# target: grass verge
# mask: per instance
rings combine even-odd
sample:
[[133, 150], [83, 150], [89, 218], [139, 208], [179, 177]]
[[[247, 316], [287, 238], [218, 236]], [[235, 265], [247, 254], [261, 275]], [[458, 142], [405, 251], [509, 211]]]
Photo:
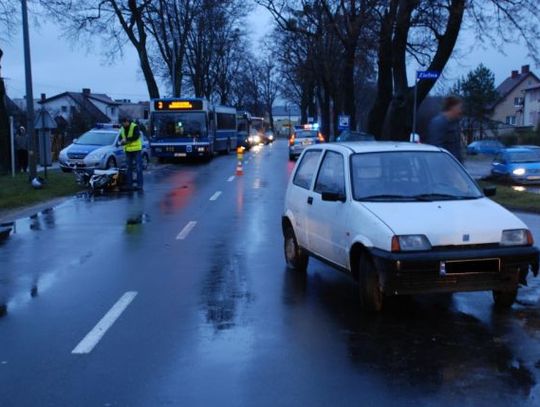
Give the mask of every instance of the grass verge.
[[497, 188], [497, 194], [493, 197], [491, 199], [505, 207], [512, 210], [531, 212], [540, 214], [540, 194], [533, 193], [521, 190], [517, 190], [521, 187], [514, 187], [502, 184], [495, 183], [491, 181], [480, 181], [480, 186], [482, 187], [495, 185]]
[[40, 190], [34, 190], [28, 181], [28, 174], [18, 174], [13, 178], [7, 175], [0, 176], [0, 210], [12, 209], [19, 208], [44, 202], [55, 198], [72, 195], [81, 190], [81, 188], [75, 181], [73, 174], [56, 171], [49, 171], [46, 185]]

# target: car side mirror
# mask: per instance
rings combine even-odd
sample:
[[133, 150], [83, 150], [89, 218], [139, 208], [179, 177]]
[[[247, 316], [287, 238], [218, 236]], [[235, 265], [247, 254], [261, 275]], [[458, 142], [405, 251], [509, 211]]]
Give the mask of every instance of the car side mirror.
[[72, 141], [72, 143], [76, 144], [78, 140], [78, 138], [74, 138]]
[[494, 186], [488, 186], [483, 188], [484, 195], [487, 197], [491, 197], [495, 196], [497, 192], [497, 188]]
[[321, 197], [322, 201], [333, 202], [345, 202], [346, 199], [344, 195], [340, 193], [334, 192], [322, 192]]

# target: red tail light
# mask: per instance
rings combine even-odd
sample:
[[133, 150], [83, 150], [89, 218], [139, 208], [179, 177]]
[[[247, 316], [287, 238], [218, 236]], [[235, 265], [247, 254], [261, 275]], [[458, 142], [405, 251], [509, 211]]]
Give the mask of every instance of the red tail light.
[[295, 136], [294, 134], [290, 137], [289, 141], [289, 145], [291, 146], [294, 145], [295, 141]]
[[325, 141], [325, 140], [324, 136], [320, 133], [318, 133], [318, 140], [320, 143], [324, 143]]

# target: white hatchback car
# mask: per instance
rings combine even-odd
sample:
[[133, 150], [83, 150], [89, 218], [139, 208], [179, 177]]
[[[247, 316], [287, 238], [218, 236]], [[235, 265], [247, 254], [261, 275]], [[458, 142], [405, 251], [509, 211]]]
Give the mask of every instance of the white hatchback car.
[[304, 151], [290, 179], [282, 221], [285, 257], [289, 267], [305, 273], [310, 255], [354, 276], [359, 284], [361, 302], [366, 310], [381, 311], [385, 296], [424, 293], [492, 290], [496, 307], [510, 307], [515, 301], [519, 284], [524, 283], [529, 272], [538, 273], [539, 253], [525, 224], [510, 212], [486, 197], [496, 193], [495, 188], [486, 188], [483, 192], [456, 159], [446, 151], [432, 146], [408, 143], [381, 142], [314, 145]]

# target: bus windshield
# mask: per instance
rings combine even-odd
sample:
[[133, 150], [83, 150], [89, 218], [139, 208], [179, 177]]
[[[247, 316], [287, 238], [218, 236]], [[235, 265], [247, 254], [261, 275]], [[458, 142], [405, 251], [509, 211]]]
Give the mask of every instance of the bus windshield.
[[159, 139], [166, 138], [202, 138], [207, 137], [207, 129], [205, 112], [176, 112], [174, 113], [157, 113], [153, 115], [152, 124], [152, 136]]

